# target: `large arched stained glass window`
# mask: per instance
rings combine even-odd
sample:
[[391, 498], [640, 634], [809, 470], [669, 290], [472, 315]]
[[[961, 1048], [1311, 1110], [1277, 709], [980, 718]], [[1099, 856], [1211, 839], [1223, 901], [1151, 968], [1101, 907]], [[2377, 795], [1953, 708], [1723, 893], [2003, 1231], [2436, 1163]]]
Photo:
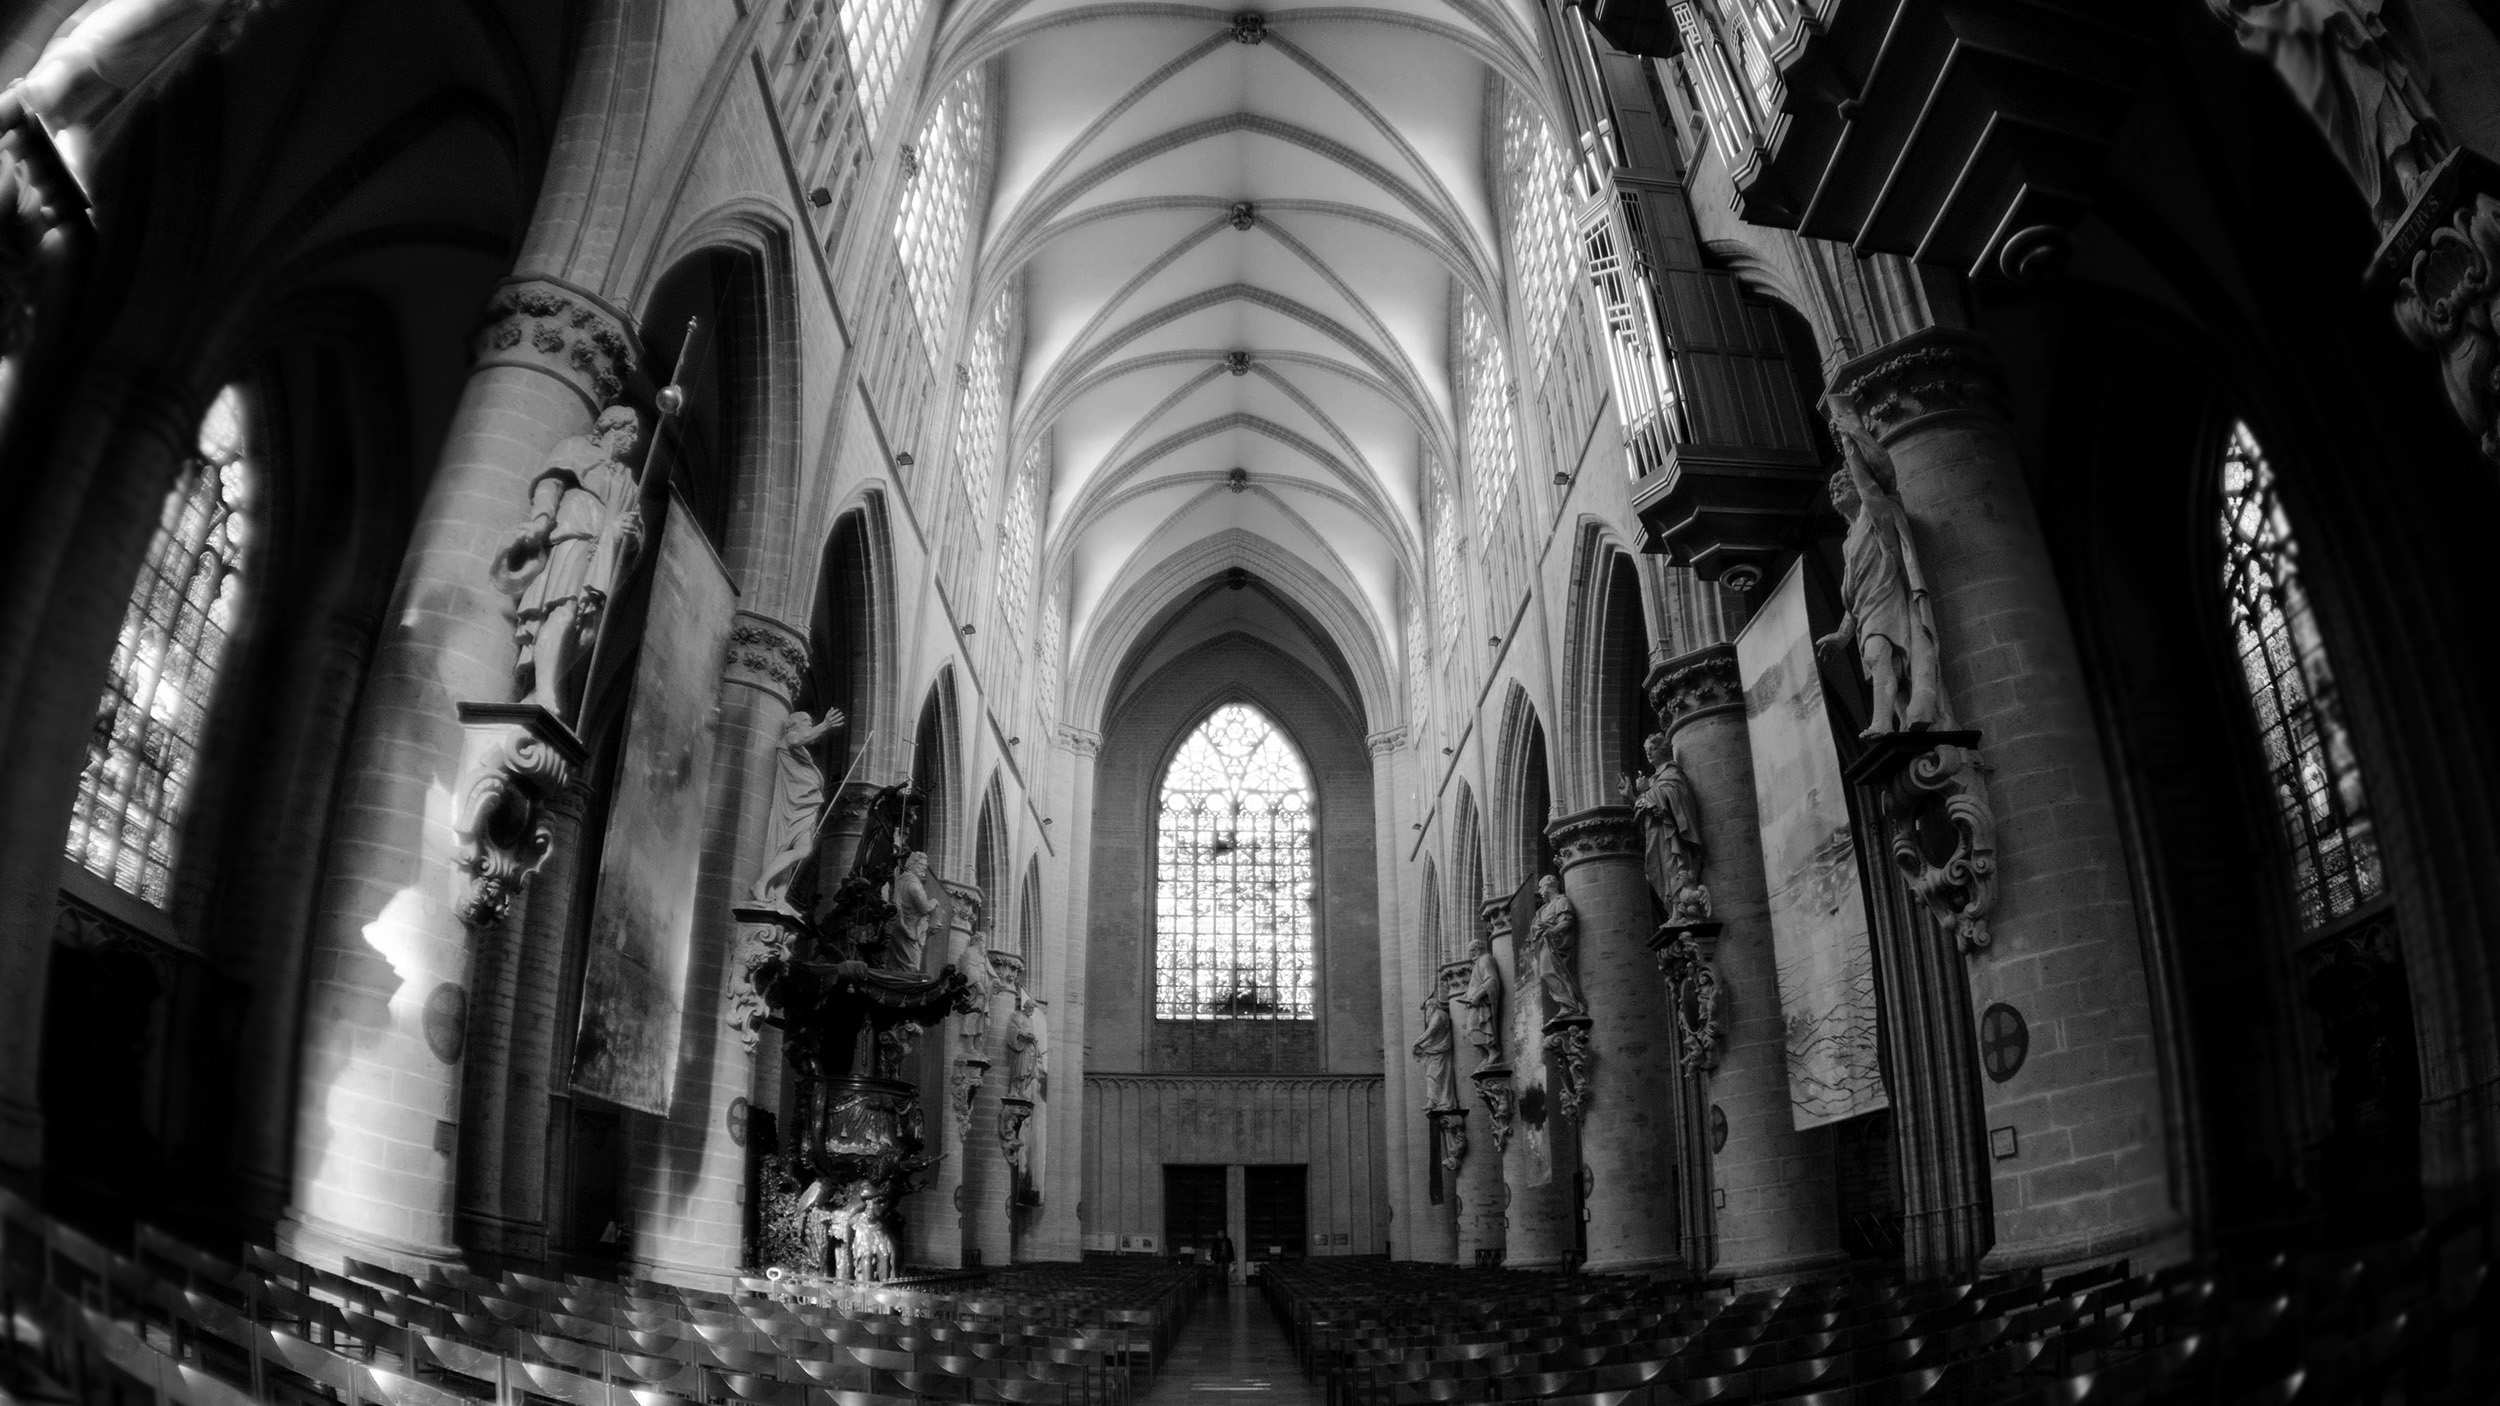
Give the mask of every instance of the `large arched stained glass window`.
[[1177, 750], [1163, 779], [1158, 820], [1156, 1015], [1163, 1019], [1311, 1019], [1313, 1014], [1314, 879], [1312, 795], [1307, 768], [1291, 742], [1265, 715], [1242, 703], [1217, 708]]
[[243, 398], [230, 386], [214, 402], [201, 424], [196, 452], [164, 500], [160, 520], [129, 603], [98, 709], [65, 846], [69, 859], [145, 902], [164, 908], [169, 901], [177, 830], [194, 779], [197, 753], [238, 602], [253, 476], [246, 452]]
[[2265, 456], [2245, 424], [2235, 426], [2223, 459], [2221, 527], [2226, 548], [2225, 587], [2237, 655], [2258, 726], [2271, 791], [2286, 834], [2303, 928], [2321, 928], [2381, 894], [2384, 879], [2359, 765], [2340, 711], [2340, 700], [2326, 650], [2300, 580], [2296, 543]]

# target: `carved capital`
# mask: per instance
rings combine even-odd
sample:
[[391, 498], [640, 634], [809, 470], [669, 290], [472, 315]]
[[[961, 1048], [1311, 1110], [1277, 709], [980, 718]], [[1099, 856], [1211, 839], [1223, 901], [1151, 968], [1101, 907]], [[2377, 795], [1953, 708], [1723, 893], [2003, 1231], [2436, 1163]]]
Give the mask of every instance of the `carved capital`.
[[1643, 840], [1634, 810], [1624, 806], [1598, 806], [1557, 820], [1548, 825], [1546, 835], [1555, 847], [1557, 867], [1563, 874], [1582, 864], [1601, 859], [1639, 859], [1643, 852]]
[[1407, 728], [1400, 726], [1368, 735], [1366, 741], [1369, 752], [1374, 758], [1384, 758], [1393, 754], [1405, 745], [1407, 738]]
[[787, 705], [795, 704], [806, 682], [808, 653], [803, 633], [797, 628], [750, 611], [739, 610], [733, 619], [724, 677], [728, 682], [746, 685], [771, 694]]
[[1913, 426], [1946, 416], [1965, 415], [2001, 418], [2001, 381], [1994, 357], [1984, 339], [1970, 332], [1931, 326], [1845, 364], [1833, 374], [1832, 387], [1879, 442], [1887, 443]]
[[594, 295], [550, 279], [515, 279], [500, 286], [489, 302], [475, 345], [478, 364], [517, 366], [544, 371], [567, 383], [587, 402], [593, 414], [619, 401], [635, 370], [639, 354], [629, 321]]
[[982, 927], [985, 913], [985, 894], [978, 885], [951, 880], [939, 881], [948, 896], [948, 920], [950, 929], [956, 932], [969, 932]]
[[1511, 900], [1507, 895], [1483, 900], [1478, 914], [1485, 925], [1489, 941], [1498, 941], [1512, 935]]
[[1733, 643], [1719, 643], [1666, 660], [1651, 668], [1644, 685], [1646, 696], [1670, 739], [1685, 724], [1708, 715], [1732, 712], [1741, 714], [1744, 702]]
[[461, 922], [475, 929], [499, 923], [533, 874], [546, 863], [554, 847], [548, 808], [587, 759], [582, 742], [550, 713], [532, 704], [462, 704], [458, 712], [466, 733], [454, 833], [458, 849], [452, 867], [466, 878], [454, 905]]
[[1092, 730], [1067, 724], [1060, 724], [1055, 734], [1058, 745], [1078, 756], [1090, 758], [1099, 754], [1102, 741], [1101, 734]]

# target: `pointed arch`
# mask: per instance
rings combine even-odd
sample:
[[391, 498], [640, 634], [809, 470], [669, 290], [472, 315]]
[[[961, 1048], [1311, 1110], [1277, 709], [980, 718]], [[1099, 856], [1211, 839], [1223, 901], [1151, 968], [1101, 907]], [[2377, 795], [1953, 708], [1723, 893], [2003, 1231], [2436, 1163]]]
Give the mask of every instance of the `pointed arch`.
[[892, 539], [882, 491], [871, 488], [837, 517], [821, 551], [809, 628], [810, 667], [804, 704], [812, 712], [840, 706], [851, 720], [841, 735], [846, 752], [837, 773], [849, 770], [851, 759], [867, 748], [872, 765], [903, 753], [905, 741], [897, 723], [894, 691], [895, 599]]
[[910, 772], [913, 788], [922, 797], [922, 823], [918, 847], [928, 854], [933, 872], [944, 878], [960, 872], [964, 799], [960, 792], [962, 772], [961, 729], [952, 662], [940, 669], [923, 701], [914, 730]]
[[1576, 536], [1565, 630], [1564, 665], [1558, 680], [1565, 735], [1560, 791], [1566, 808], [1574, 811], [1615, 801], [1619, 775], [1642, 768], [1641, 744], [1650, 723], [1642, 691], [1652, 640], [1638, 570], [1611, 530], [1593, 517], [1585, 517]]
[[1307, 753], [1274, 715], [1243, 696], [1233, 696], [1198, 714], [1164, 759], [1156, 784], [1154, 1013], [1159, 1020], [1245, 1019], [1303, 1021], [1317, 1018], [1317, 789]]
[[1552, 871], [1552, 853], [1544, 831], [1552, 809], [1553, 786], [1544, 727], [1524, 687], [1514, 681], [1507, 692], [1494, 760], [1492, 816], [1487, 845], [1488, 882], [1507, 893], [1537, 875]]
[[999, 774], [994, 768], [984, 793], [975, 824], [973, 843], [973, 883], [982, 893], [982, 915], [977, 926], [992, 933], [1005, 926], [997, 920], [1008, 904], [1006, 837], [1003, 824], [1004, 806], [1003, 790]]

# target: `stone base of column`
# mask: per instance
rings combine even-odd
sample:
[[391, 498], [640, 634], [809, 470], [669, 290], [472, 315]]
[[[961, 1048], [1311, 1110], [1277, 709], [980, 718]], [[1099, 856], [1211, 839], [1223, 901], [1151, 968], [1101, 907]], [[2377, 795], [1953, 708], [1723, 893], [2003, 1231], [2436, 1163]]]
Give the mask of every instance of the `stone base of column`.
[[693, 1264], [665, 1259], [636, 1257], [629, 1262], [634, 1276], [677, 1285], [720, 1291], [733, 1290], [740, 1275], [714, 1265]]
[[519, 1263], [540, 1263], [547, 1258], [548, 1234], [544, 1224], [465, 1210], [458, 1216], [457, 1233], [462, 1246], [472, 1255]]
[[1978, 1272], [1983, 1275], [2030, 1269], [2079, 1269], [2125, 1256], [2137, 1271], [2185, 1261], [2193, 1254], [2192, 1231], [2184, 1214], [2175, 1213], [2150, 1225], [1997, 1246], [1978, 1260]]
[[350, 1229], [301, 1212], [291, 1212], [277, 1224], [277, 1246], [281, 1252], [307, 1264], [337, 1272], [343, 1270], [343, 1261], [351, 1258], [421, 1277], [430, 1266], [458, 1267], [464, 1262], [459, 1247], [447, 1244], [431, 1245], [397, 1240]]
[[1851, 1260], [1845, 1251], [1834, 1250], [1809, 1255], [1755, 1263], [1723, 1263], [1714, 1267], [1711, 1278], [1733, 1278], [1737, 1292], [1741, 1293], [1756, 1289], [1774, 1288], [1827, 1276], [1845, 1267]]
[[1669, 1254], [1614, 1260], [1604, 1260], [1593, 1258], [1581, 1266], [1582, 1271], [1593, 1274], [1639, 1274], [1687, 1267], [1681, 1255]]

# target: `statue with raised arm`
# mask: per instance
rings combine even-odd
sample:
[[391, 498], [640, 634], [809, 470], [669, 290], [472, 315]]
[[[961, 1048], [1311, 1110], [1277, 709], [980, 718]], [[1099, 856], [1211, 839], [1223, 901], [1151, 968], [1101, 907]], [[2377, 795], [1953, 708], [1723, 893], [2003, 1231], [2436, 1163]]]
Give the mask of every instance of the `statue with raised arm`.
[[1576, 969], [1578, 915], [1573, 900], [1565, 893], [1557, 876], [1548, 873], [1537, 880], [1540, 904], [1531, 922], [1530, 941], [1537, 955], [1538, 982], [1550, 1008], [1547, 1019], [1587, 1016], [1587, 1008], [1579, 987]]
[[1641, 825], [1645, 842], [1645, 867], [1651, 887], [1660, 898], [1671, 903], [1700, 882], [1703, 854], [1698, 803], [1692, 783], [1674, 756], [1666, 735], [1652, 732], [1644, 741], [1644, 751], [1652, 769], [1645, 775], [1623, 777], [1621, 790]]
[[82, 182], [91, 182], [95, 130], [145, 84], [171, 73], [177, 61], [203, 48], [221, 49], [229, 45], [247, 20], [273, 0], [86, 0], [56, 29], [20, 85], [24, 105], [42, 116], [66, 162]]
[[1448, 1004], [1436, 991], [1421, 1004], [1427, 1022], [1423, 1036], [1411, 1049], [1421, 1068], [1427, 1112], [1443, 1112], [1459, 1108], [1455, 1082], [1454, 1059], [1455, 1038]]
[[880, 966], [893, 970], [917, 972], [921, 969], [927, 929], [942, 902], [940, 885], [931, 877], [928, 857], [924, 852], [913, 851], [890, 882], [888, 899], [896, 913], [886, 924], [887, 939]]
[[600, 413], [591, 433], [563, 439], [550, 453], [529, 491], [529, 517], [493, 561], [490, 574], [515, 605], [515, 693], [566, 723], [575, 722], [575, 675], [590, 662], [610, 598], [639, 560], [644, 536], [639, 470], [643, 431], [637, 411], [618, 405]]
[[827, 799], [823, 772], [815, 751], [817, 742], [847, 722], [841, 709], [829, 707], [816, 719], [796, 710], [785, 719], [778, 734], [771, 839], [768, 858], [751, 891], [756, 903], [786, 906], [786, 896], [805, 862], [816, 854]]
[[2207, 0], [2213, 13], [2234, 29], [2243, 48], [2267, 58], [2348, 171], [2383, 231], [2398, 223], [2428, 173], [2450, 150], [2427, 88], [2431, 56], [2405, 2], [2382, 0]]
[[1469, 952], [1471, 965], [1466, 986], [1449, 997], [1452, 1019], [1460, 1025], [1467, 1043], [1476, 1051], [1478, 1069], [1502, 1063], [1499, 1030], [1502, 983], [1498, 962], [1493, 956], [1489, 938], [1480, 931], [1471, 940]]
[[1951, 728], [1941, 683], [1938, 637], [1907, 511], [1888, 484], [1893, 477], [1890, 456], [1852, 416], [1839, 424], [1846, 463], [1830, 480], [1831, 500], [1850, 525], [1844, 544], [1842, 592], [1846, 609], [1836, 631], [1816, 641], [1816, 650], [1827, 658], [1853, 646], [1872, 696], [1869, 724], [1860, 735], [1867, 738], [1898, 732]]

